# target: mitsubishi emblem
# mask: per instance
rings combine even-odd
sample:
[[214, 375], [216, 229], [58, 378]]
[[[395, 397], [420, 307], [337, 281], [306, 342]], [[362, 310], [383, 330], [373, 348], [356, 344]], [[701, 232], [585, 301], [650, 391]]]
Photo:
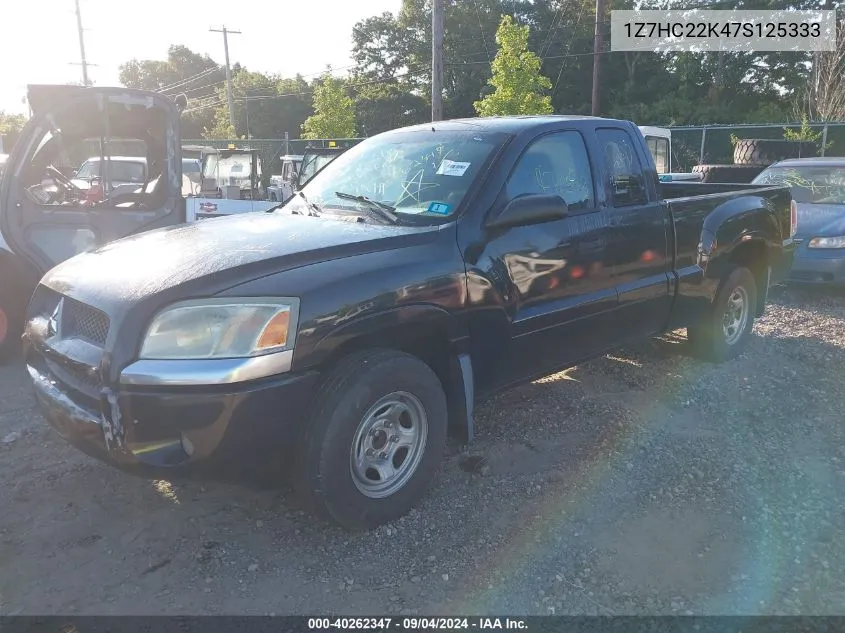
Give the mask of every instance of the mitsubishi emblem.
[[55, 309], [49, 318], [48, 323], [48, 336], [55, 336], [59, 334], [64, 299], [62, 297], [59, 301]]

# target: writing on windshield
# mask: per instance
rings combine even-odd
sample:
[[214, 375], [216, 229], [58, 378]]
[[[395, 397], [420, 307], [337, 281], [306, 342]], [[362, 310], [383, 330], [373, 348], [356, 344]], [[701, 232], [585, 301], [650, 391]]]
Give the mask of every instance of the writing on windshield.
[[[494, 151], [503, 141], [502, 135], [467, 131], [422, 131], [389, 134], [365, 140], [333, 160], [308, 183], [303, 190], [307, 198], [323, 208], [358, 209], [362, 203], [354, 201], [350, 196], [362, 196], [393, 208], [396, 213], [445, 217], [454, 214], [471, 185], [481, 172]], [[335, 192], [347, 194], [341, 200]], [[300, 205], [302, 201], [292, 201], [292, 205]]]

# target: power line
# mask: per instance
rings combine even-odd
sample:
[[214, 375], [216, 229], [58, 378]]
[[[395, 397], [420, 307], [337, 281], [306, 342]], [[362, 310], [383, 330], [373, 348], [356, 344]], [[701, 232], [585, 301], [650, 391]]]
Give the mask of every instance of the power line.
[[484, 45], [485, 52], [488, 60], [488, 64], [492, 62], [488, 47], [483, 25], [480, 13], [478, 6], [477, 0], [473, 0], [474, 5], [478, 21], [482, 40]]
[[209, 68], [201, 72], [178, 81], [172, 84], [163, 87], [158, 90], [158, 92], [163, 92], [172, 91], [199, 79], [204, 78], [221, 69], [216, 64], [215, 67]]
[[212, 32], [221, 32], [223, 36], [226, 74], [227, 90], [230, 123], [233, 128], [235, 126], [232, 80], [228, 44], [228, 33], [240, 34], [240, 31], [228, 31], [225, 25], [220, 29], [208, 29]]
[[[544, 44], [540, 48], [541, 52], [540, 56], [541, 62], [545, 57], [545, 56], [549, 51], [555, 35], [558, 28], [555, 24], [564, 6], [564, 2], [561, 0], [555, 13]], [[546, 52], [542, 52], [544, 48]]]
[[[584, 13], [584, 4], [582, 3], [575, 26], [570, 37], [566, 51], [566, 55], [569, 55], [572, 45], [577, 34], [580, 23]], [[552, 93], [552, 100], [556, 95], [557, 91], [564, 67], [566, 66], [565, 57], [559, 69], [558, 75], [555, 82]]]

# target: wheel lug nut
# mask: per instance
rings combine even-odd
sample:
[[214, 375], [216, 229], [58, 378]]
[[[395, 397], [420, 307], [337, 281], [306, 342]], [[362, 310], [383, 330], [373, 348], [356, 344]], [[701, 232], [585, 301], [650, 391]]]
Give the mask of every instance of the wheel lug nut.
[[374, 454], [374, 450], [372, 449], [367, 449], [366, 454], [367, 456], [372, 457]]
[[398, 441], [398, 439], [399, 439], [397, 435], [393, 435], [390, 437], [390, 441], [394, 443]]
[[384, 460], [385, 459], [387, 458], [387, 453], [383, 451], [379, 455], [380, 459]]

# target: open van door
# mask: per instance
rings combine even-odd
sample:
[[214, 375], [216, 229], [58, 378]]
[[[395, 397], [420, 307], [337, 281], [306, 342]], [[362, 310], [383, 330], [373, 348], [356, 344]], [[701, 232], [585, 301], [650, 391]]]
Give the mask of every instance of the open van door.
[[[32, 266], [39, 277], [55, 265], [76, 254], [128, 235], [184, 221], [184, 201], [181, 194], [181, 146], [179, 132], [179, 109], [176, 103], [157, 93], [119, 88], [87, 88], [72, 86], [29, 86], [29, 97], [33, 116], [22, 132], [9, 158], [0, 190], [0, 230], [12, 253]], [[92, 157], [98, 158], [102, 171], [84, 188], [73, 178], [82, 163]], [[147, 172], [119, 173], [123, 165], [110, 161], [113, 156], [133, 156], [146, 159]], [[120, 186], [109, 186], [119, 180]]]
[[[185, 204], [181, 192], [181, 156], [179, 126], [180, 104], [156, 93], [119, 88], [95, 88], [41, 85], [29, 87], [29, 101], [33, 114], [6, 161], [0, 188], [0, 358], [20, 349], [20, 337], [26, 306], [39, 279], [53, 266], [81, 252], [134, 233], [184, 222]], [[100, 168], [88, 182], [74, 178], [79, 167], [89, 158], [96, 158]], [[133, 169], [123, 161], [111, 161], [111, 157], [144, 157], [148, 169]]]

